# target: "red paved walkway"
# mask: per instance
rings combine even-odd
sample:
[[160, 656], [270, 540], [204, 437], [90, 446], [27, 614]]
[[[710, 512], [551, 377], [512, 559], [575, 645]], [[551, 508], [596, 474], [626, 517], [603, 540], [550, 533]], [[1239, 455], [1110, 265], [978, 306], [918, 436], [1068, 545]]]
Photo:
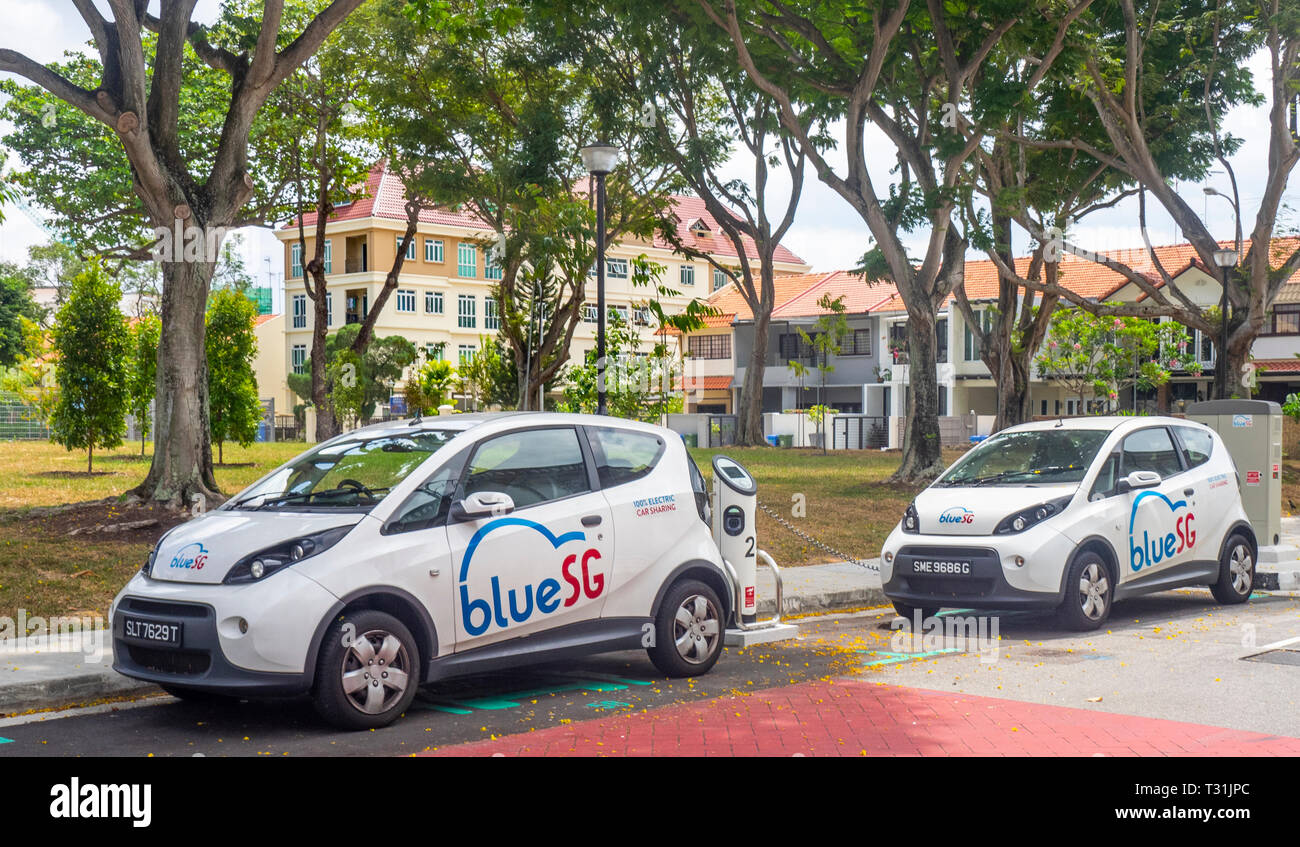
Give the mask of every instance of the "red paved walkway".
[[607, 717], [438, 750], [428, 755], [479, 756], [496, 754], [543, 756], [576, 755], [721, 755], [725, 756], [772, 755], [1094, 756], [1300, 756], [1300, 739], [1187, 723], [846, 680], [814, 682], [758, 691], [746, 697], [729, 697]]

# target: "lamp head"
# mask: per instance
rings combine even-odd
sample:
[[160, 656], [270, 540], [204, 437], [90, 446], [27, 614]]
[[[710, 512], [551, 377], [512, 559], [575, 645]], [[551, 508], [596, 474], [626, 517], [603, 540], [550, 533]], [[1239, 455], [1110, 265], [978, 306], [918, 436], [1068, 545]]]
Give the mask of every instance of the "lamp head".
[[607, 175], [617, 166], [619, 158], [618, 148], [606, 142], [598, 142], [582, 147], [580, 153], [586, 170], [593, 176], [600, 176]]

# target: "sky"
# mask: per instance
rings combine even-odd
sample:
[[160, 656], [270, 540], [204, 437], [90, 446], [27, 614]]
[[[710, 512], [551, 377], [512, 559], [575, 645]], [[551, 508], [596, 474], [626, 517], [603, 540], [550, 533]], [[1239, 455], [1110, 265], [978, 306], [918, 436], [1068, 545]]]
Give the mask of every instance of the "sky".
[[[854, 210], [834, 190], [820, 182], [809, 168], [794, 224], [783, 242], [819, 272], [854, 267], [872, 242], [867, 227]], [[39, 62], [59, 59], [64, 51], [82, 49], [90, 36], [79, 16], [66, 0], [4, 0], [6, 15], [0, 46], [18, 49]], [[1226, 126], [1246, 141], [1231, 160], [1240, 187], [1242, 208], [1249, 213], [1242, 226], [1248, 234], [1254, 221], [1250, 214], [1262, 193], [1267, 161], [1267, 105], [1258, 108], [1242, 107], [1231, 112]], [[1142, 246], [1135, 197], [1087, 217], [1068, 233], [1073, 244], [1098, 252]], [[1210, 231], [1224, 240], [1232, 237], [1234, 230], [1232, 207], [1222, 198], [1206, 197], [1203, 190], [1208, 185], [1229, 194], [1228, 177], [1219, 170], [1205, 183], [1179, 185], [1178, 190], [1194, 209], [1203, 211]], [[242, 230], [245, 267], [262, 284], [281, 285], [281, 251], [269, 230]], [[24, 261], [29, 246], [49, 239], [19, 208], [8, 206], [0, 230], [0, 260]], [[874, 182], [883, 185], [896, 161], [893, 146], [874, 128], [869, 134], [869, 166]], [[1154, 203], [1148, 203], [1148, 222], [1153, 244], [1168, 244], [1184, 240], [1170, 218]], [[1279, 217], [1279, 232], [1300, 231], [1300, 178], [1293, 177]], [[735, 157], [725, 174], [741, 179], [752, 178], [752, 161], [745, 157]], [[772, 179], [773, 206], [781, 208], [790, 181], [779, 171]], [[1268, 79], [1268, 55], [1260, 52], [1250, 63], [1258, 84]], [[199, 0], [195, 18], [208, 21], [216, 14], [218, 0]], [[917, 258], [924, 253], [926, 234], [922, 232], [905, 239], [910, 254]], [[1015, 236], [1015, 253], [1023, 253], [1030, 243], [1023, 231]], [[842, 174], [844, 157], [831, 150], [827, 159]]]

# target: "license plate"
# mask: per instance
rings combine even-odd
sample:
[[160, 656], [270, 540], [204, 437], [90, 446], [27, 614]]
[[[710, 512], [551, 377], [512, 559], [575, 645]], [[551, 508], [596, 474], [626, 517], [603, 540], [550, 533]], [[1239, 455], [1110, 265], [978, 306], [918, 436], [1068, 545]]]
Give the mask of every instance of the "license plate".
[[935, 559], [917, 559], [912, 561], [912, 570], [914, 574], [944, 576], [970, 576], [972, 572], [971, 562], [963, 560]]
[[182, 623], [142, 619], [129, 616], [123, 616], [123, 637], [128, 640], [144, 644], [157, 644], [180, 647], [182, 639]]

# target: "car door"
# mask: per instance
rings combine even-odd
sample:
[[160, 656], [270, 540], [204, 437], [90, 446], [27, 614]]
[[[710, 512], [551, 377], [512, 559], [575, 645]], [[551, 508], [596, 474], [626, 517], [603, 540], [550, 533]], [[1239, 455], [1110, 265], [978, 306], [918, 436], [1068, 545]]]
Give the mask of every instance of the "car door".
[[588, 449], [573, 426], [523, 428], [487, 437], [473, 448], [461, 477], [457, 499], [488, 491], [508, 495], [514, 503], [509, 513], [448, 522], [447, 533], [455, 575], [456, 652], [599, 617], [606, 596], [614, 547], [614, 529], [608, 504], [597, 486]]
[[385, 542], [385, 556], [373, 559], [392, 572], [381, 581], [403, 589], [423, 603], [430, 614], [439, 640], [438, 655], [446, 655], [454, 650], [455, 617], [451, 585], [454, 578], [452, 556], [448, 542], [446, 524], [449, 509], [459, 485], [465, 457], [464, 453], [439, 467], [397, 508], [381, 529]]
[[1204, 428], [1192, 426], [1173, 426], [1172, 430], [1180, 443], [1187, 467], [1185, 493], [1188, 497], [1190, 511], [1184, 526], [1193, 560], [1210, 561], [1215, 559], [1224, 534], [1233, 521], [1233, 505], [1238, 496], [1235, 475], [1225, 471], [1222, 462], [1214, 461], [1224, 457], [1214, 455], [1215, 443], [1212, 433]]
[[1123, 494], [1128, 510], [1127, 526], [1128, 566], [1120, 582], [1147, 578], [1190, 560], [1195, 529], [1194, 508], [1190, 502], [1196, 491], [1189, 481], [1181, 451], [1167, 427], [1155, 426], [1137, 430], [1126, 436], [1121, 444], [1119, 473], [1122, 479], [1136, 471], [1153, 471], [1161, 475], [1161, 482], [1153, 487], [1132, 490]]

